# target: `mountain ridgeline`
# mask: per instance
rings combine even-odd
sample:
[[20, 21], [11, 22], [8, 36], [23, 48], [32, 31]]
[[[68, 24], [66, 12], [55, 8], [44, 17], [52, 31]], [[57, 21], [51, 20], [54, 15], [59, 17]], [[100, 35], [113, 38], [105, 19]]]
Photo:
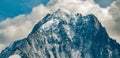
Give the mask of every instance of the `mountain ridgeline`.
[[7, 47], [1, 52], [0, 57], [1, 58], [7, 58], [12, 55], [14, 54], [18, 54], [22, 57], [20, 58], [120, 58], [120, 46], [116, 41], [109, 37], [105, 29], [98, 20], [95, 15], [91, 14], [84, 16], [78, 13], [76, 14], [70, 14], [59, 9], [57, 11], [52, 14], [48, 14], [40, 21], [36, 24], [31, 32], [28, 36], [28, 37], [21, 40], [16, 41], [12, 44]]

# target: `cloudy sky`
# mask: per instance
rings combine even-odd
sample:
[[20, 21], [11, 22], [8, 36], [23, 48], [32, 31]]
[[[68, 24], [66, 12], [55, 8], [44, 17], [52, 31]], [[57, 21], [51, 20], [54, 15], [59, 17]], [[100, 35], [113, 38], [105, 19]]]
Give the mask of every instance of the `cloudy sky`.
[[44, 17], [47, 13], [51, 13], [60, 8], [61, 9], [68, 11], [71, 13], [82, 13], [84, 15], [92, 13], [97, 16], [97, 17], [102, 24], [106, 29], [110, 37], [116, 40], [117, 40], [118, 43], [120, 43], [120, 0], [8, 0], [10, 1], [4, 0], [0, 0], [0, 50], [5, 46], [16, 40], [22, 39], [28, 35], [32, 29], [34, 25]]

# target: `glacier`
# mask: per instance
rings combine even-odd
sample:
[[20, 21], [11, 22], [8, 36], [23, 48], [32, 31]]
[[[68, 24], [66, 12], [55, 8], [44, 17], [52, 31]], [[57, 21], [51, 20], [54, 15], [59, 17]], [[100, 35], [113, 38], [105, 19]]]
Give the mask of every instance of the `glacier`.
[[75, 14], [71, 14], [64, 11], [60, 9], [58, 9], [58, 10], [51, 14], [48, 13], [45, 17], [34, 26], [33, 29], [29, 35], [25, 38], [21, 40], [15, 41], [4, 49], [5, 50], [2, 50], [0, 54], [0, 58], [7, 58], [12, 55], [17, 54], [21, 56], [21, 58], [120, 58], [120, 46], [116, 41], [109, 37], [109, 36], [106, 31], [106, 30], [98, 20], [96, 16], [92, 14], [87, 14], [89, 15], [83, 16], [83, 15], [79, 13]]

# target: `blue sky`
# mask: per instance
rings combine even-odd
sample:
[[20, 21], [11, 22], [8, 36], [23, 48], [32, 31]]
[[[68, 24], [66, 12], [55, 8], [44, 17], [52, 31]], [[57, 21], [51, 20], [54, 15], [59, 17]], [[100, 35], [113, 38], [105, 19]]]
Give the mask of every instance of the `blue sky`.
[[94, 0], [95, 2], [99, 4], [99, 6], [105, 8], [111, 5], [112, 2], [116, 0]]
[[8, 0], [10, 1], [6, 0], [0, 0], [0, 21], [5, 20], [7, 18], [12, 18], [21, 14], [29, 14], [32, 10], [32, 8], [42, 3], [42, 4], [46, 5], [49, 0]]
[[[14, 17], [19, 15], [22, 14], [26, 14], [26, 15], [30, 13], [32, 10], [32, 8], [38, 5], [42, 4], [46, 5], [49, 1], [50, 0], [8, 0], [10, 1], [6, 0], [0, 0], [0, 21], [5, 20], [7, 18], [14, 18]], [[115, 0], [94, 0], [94, 2], [98, 3], [101, 7], [106, 8], [106, 7], [111, 5], [111, 3]]]

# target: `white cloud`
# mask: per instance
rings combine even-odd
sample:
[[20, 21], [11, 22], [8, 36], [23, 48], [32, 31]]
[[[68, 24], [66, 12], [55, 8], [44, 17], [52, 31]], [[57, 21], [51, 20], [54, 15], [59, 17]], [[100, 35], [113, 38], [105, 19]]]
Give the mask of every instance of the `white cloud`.
[[[57, 0], [51, 0], [49, 4], [48, 5], [48, 6], [54, 11], [60, 8], [60, 9], [64, 9], [72, 13], [82, 13], [84, 15], [91, 14], [92, 13], [96, 15], [100, 20], [101, 21], [107, 20], [112, 18], [110, 14], [109, 13], [108, 8], [104, 9], [106, 8], [102, 8], [98, 6], [100, 5], [94, 3], [94, 1], [92, 0], [85, 1], [79, 0], [61, 0], [55, 1]], [[54, 2], [53, 3], [53, 1], [54, 1]], [[49, 6], [49, 5], [50, 5], [51, 6]]]
[[17, 54], [13, 54], [15, 55], [11, 55], [10, 57], [7, 58], [20, 58], [22, 57]]
[[[117, 0], [112, 3], [111, 6], [108, 7], [109, 12], [112, 17], [112, 19], [108, 21], [109, 22], [107, 27], [110, 27], [108, 31], [110, 32], [110, 36], [115, 39], [120, 43], [120, 0]], [[111, 23], [112, 21], [113, 23]], [[109, 21], [110, 21], [110, 22]]]
[[23, 15], [25, 14], [21, 15], [20, 15], [14, 18], [8, 18], [4, 21], [0, 23], [0, 43], [8, 44], [9, 43], [16, 40], [21, 39], [22, 39], [28, 35], [32, 29], [34, 25], [44, 17], [49, 11], [49, 9], [48, 9], [42, 5], [38, 6], [34, 8], [33, 9], [32, 13], [29, 15]]

